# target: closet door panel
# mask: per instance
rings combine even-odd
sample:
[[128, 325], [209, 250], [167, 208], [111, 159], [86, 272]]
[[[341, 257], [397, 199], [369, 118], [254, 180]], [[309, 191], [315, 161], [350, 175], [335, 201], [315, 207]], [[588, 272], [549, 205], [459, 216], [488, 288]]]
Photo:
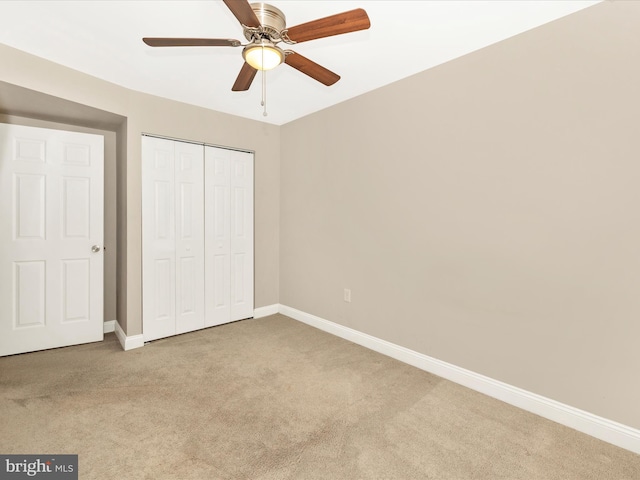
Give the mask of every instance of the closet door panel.
[[212, 326], [229, 322], [231, 310], [230, 303], [231, 288], [230, 273], [231, 264], [230, 253], [230, 191], [229, 187], [230, 169], [230, 157], [231, 151], [213, 147], [205, 147], [205, 232], [206, 245], [205, 254], [206, 326]]
[[230, 151], [230, 194], [231, 239], [230, 243], [231, 263], [231, 306], [230, 321], [253, 317], [254, 277], [254, 260], [253, 253], [254, 249], [253, 212], [253, 154], [245, 152]]
[[175, 185], [174, 179], [175, 159], [173, 141], [148, 137], [142, 137], [142, 196], [143, 212], [142, 216], [143, 252], [143, 340], [148, 341], [176, 334], [175, 311]]
[[204, 169], [203, 158], [204, 146], [181, 142], [175, 142], [176, 234], [176, 333], [183, 333], [204, 327], [204, 185], [203, 181]]

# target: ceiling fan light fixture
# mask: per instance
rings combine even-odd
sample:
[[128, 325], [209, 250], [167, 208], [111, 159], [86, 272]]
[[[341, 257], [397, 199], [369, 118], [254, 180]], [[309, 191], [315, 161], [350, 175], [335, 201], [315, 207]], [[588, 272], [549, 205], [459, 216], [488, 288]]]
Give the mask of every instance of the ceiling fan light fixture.
[[263, 41], [253, 43], [245, 47], [243, 51], [243, 58], [249, 65], [258, 70], [270, 70], [278, 66], [284, 61], [285, 55], [284, 51], [269, 41], [263, 40]]

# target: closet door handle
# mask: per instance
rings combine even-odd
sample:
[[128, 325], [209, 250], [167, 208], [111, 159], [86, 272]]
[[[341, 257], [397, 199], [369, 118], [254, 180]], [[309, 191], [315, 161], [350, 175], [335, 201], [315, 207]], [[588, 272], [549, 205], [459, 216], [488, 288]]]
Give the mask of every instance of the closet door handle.
[[91, 252], [96, 253], [100, 252], [101, 249], [99, 245], [93, 245], [91, 248]]

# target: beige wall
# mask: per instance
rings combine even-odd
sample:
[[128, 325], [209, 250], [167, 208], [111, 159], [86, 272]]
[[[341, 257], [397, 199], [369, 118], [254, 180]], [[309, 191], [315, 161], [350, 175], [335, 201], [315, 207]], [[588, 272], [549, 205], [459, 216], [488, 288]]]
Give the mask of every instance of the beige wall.
[[[640, 428], [640, 347], [640, 127], [640, 2], [607, 2], [282, 127], [280, 302], [321, 317], [633, 427]], [[343, 288], [352, 289], [352, 303], [343, 302]]]
[[[52, 114], [40, 114], [52, 105], [70, 112], [61, 111], [52, 116], [64, 123], [79, 123], [64, 120], [68, 117], [77, 117], [92, 125], [106, 120], [117, 134], [117, 210], [118, 214], [117, 305], [117, 319], [128, 335], [136, 335], [142, 332], [141, 309], [141, 198], [140, 138], [142, 133], [151, 133], [255, 151], [255, 307], [278, 303], [279, 188], [280, 128], [132, 91], [24, 53], [0, 44], [0, 63], [7, 68], [0, 69], [0, 82], [33, 90], [33, 95], [26, 94], [16, 101], [16, 89], [0, 89], [0, 112], [51, 119]], [[109, 114], [124, 119], [120, 124], [114, 124]], [[92, 108], [83, 110], [83, 106]]]

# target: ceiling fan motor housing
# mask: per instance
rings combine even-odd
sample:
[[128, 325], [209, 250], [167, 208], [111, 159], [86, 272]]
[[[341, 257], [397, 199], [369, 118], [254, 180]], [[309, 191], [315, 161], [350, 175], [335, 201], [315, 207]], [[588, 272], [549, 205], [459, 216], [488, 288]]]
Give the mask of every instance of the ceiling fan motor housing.
[[[286, 18], [283, 12], [274, 6], [261, 2], [251, 3], [250, 6], [256, 15], [262, 26], [261, 30], [273, 40], [280, 39], [280, 32], [286, 28]], [[254, 34], [255, 30], [245, 28], [244, 33], [245, 37], [250, 41], [254, 40]]]

